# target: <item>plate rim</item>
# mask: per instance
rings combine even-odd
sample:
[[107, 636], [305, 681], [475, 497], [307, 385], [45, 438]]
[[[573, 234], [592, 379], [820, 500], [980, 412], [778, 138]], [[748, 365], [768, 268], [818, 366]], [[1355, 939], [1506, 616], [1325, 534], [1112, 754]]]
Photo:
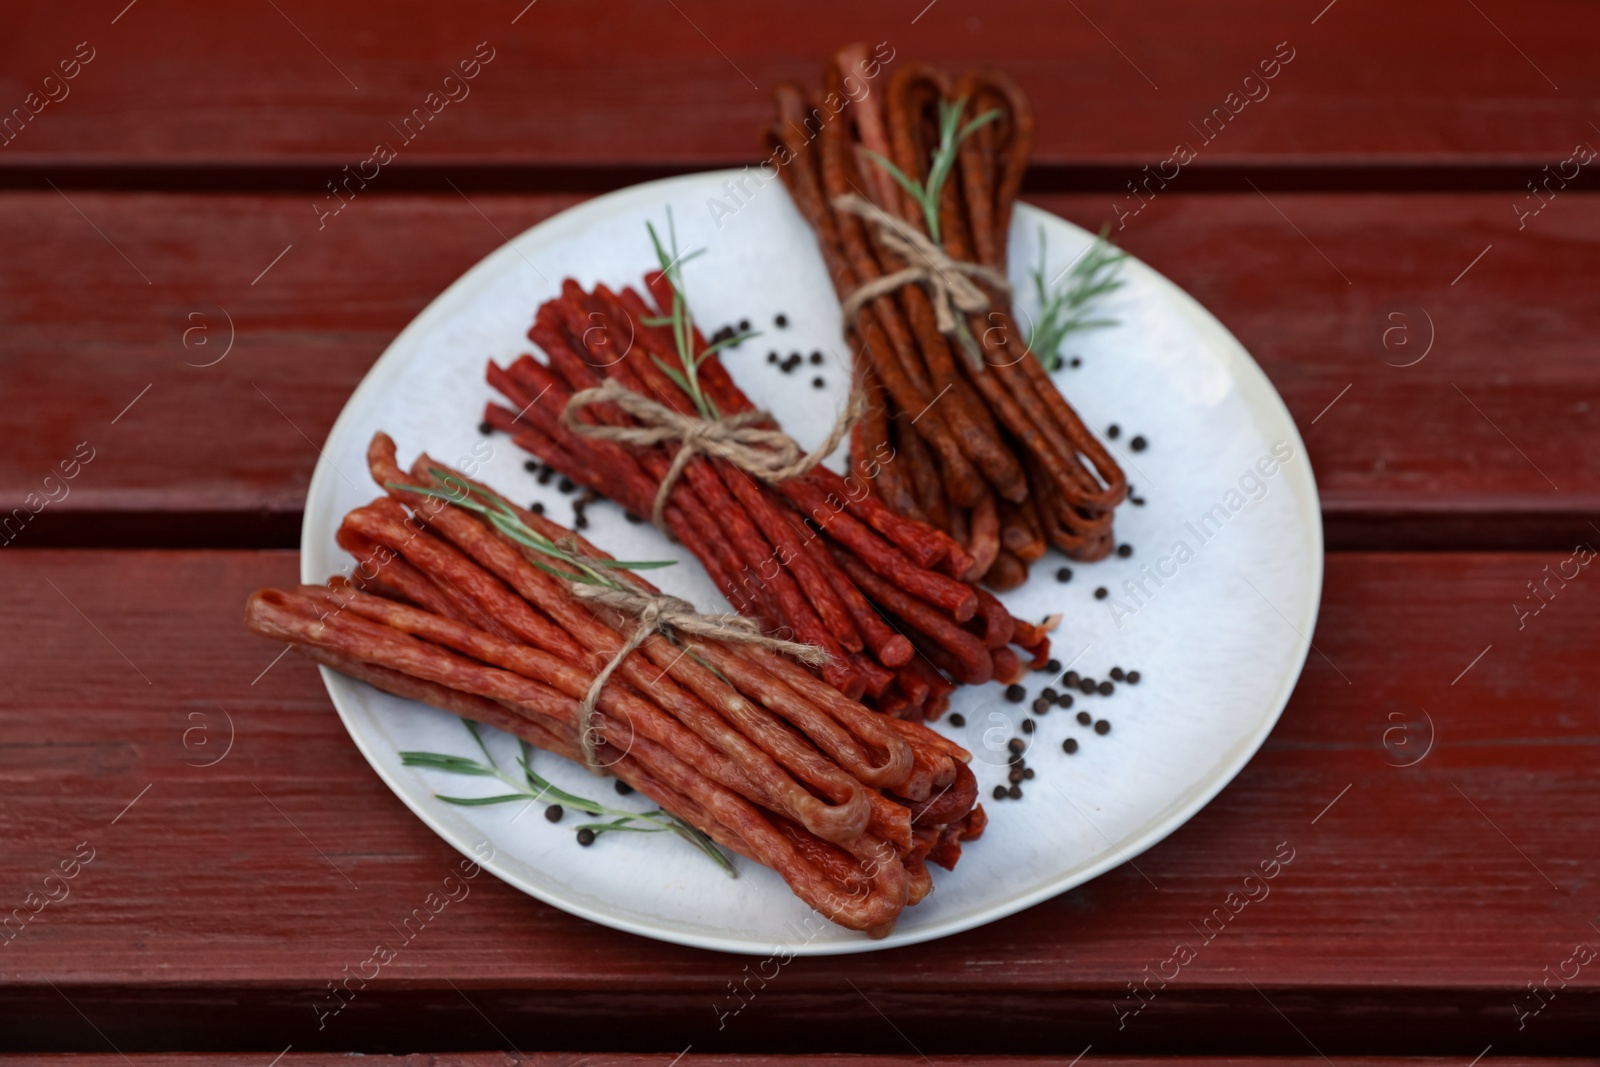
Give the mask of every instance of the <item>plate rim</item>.
[[[1129, 253], [1124, 263], [1151, 283], [1193, 323], [1211, 349], [1226, 356], [1228, 376], [1241, 390], [1248, 408], [1259, 412], [1262, 406], [1280, 416], [1303, 463], [1304, 495], [1298, 494], [1306, 539], [1310, 593], [1303, 618], [1297, 619], [1295, 652], [1287, 659], [1278, 691], [1270, 699], [1271, 710], [1188, 799], [1133, 839], [1111, 844], [1111, 851], [1096, 862], [970, 914], [884, 938], [780, 946], [795, 956], [849, 955], [905, 947], [960, 934], [1017, 913], [1092, 880], [1144, 853], [1184, 825], [1231, 783], [1257, 753], [1278, 722], [1304, 670], [1319, 613], [1324, 577], [1324, 541], [1319, 494], [1312, 463], [1297, 424], [1278, 391], [1247, 349], [1208, 308], [1164, 275]], [[620, 205], [654, 196], [666, 201], [675, 187], [738, 177], [743, 171], [732, 168], [666, 177], [624, 187], [569, 206], [498, 245], [443, 289], [392, 339], [349, 396], [325, 438], [308, 487], [301, 528], [300, 581], [320, 585], [328, 576], [311, 574], [306, 545], [323, 533], [331, 519], [317, 503], [328, 478], [338, 474], [327, 457], [327, 446], [350, 428], [369, 401], [405, 369], [400, 358], [401, 345], [446, 319], [456, 303], [467, 299], [479, 276], [496, 276], [511, 260], [523, 258], [519, 245], [532, 239], [560, 239], [564, 230], [581, 228], [610, 215]], [[774, 944], [745, 936], [723, 937], [667, 930], [598, 909], [531, 884], [498, 863], [498, 857], [481, 858], [400, 782], [390, 753], [378, 752], [356, 728], [339, 688], [358, 682], [319, 664], [325, 688], [351, 740], [390, 791], [446, 844], [511, 886], [555, 908], [603, 926], [663, 942], [740, 955], [758, 955], [771, 952]], [[1092, 239], [1094, 235], [1066, 218], [1019, 200], [1015, 218], [1035, 221], [1046, 217]]]

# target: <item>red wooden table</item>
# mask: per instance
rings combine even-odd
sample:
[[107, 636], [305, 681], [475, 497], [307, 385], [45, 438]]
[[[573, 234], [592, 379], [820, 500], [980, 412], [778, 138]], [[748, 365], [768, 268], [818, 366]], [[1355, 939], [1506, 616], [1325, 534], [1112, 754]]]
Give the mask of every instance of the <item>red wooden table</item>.
[[[0, 40], [0, 514], [13, 515], [0, 551], [0, 856], [0, 1050], [6, 1063], [324, 1064], [322, 1052], [463, 1053], [379, 1064], [716, 1064], [984, 1062], [1220, 1063], [1211, 1057], [1507, 1064], [1600, 1051], [1600, 682], [1600, 582], [1573, 555], [1600, 541], [1600, 301], [1594, 299], [1600, 216], [1590, 145], [1600, 145], [1600, 10], [1574, 0], [1182, 4], [909, 2], [890, 4], [472, 0], [451, 5], [99, 0], [7, 10]], [[1001, 923], [932, 944], [858, 957], [795, 960], [735, 1017], [718, 1017], [748, 960], [645, 941], [577, 920], [486, 878], [322, 1027], [314, 1006], [456, 859], [372, 774], [342, 730], [313, 668], [245, 634], [238, 617], [250, 589], [295, 580], [299, 514], [320, 443], [351, 390], [396, 332], [458, 274], [513, 234], [587, 196], [650, 176], [751, 162], [774, 83], [814, 77], [824, 55], [851, 38], [889, 42], [901, 56], [1004, 66], [1025, 85], [1041, 115], [1030, 199], [1093, 230], [1111, 220], [1117, 240], [1208, 305], [1262, 363], [1301, 426], [1319, 482], [1330, 554], [1315, 651], [1276, 731], [1238, 779], [1190, 823], [1130, 865]], [[1149, 1000], [1130, 993], [1279, 841], [1297, 850], [1283, 879]], [[336, 218], [320, 218], [326, 187], [474, 54], [481, 72]], [[1185, 141], [1197, 157], [1146, 200], [1129, 192]], [[1270, 92], [1234, 112], [1246, 76], [1277, 56]], [[1396, 723], [1426, 757], [1396, 756]]]

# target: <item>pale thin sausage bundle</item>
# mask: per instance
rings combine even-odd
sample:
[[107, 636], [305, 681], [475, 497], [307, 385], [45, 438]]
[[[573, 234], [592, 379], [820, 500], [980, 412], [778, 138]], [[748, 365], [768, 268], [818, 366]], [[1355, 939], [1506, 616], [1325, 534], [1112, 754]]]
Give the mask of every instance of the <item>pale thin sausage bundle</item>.
[[[724, 847], [775, 869], [806, 903], [843, 926], [882, 937], [902, 910], [929, 892], [928, 859], [950, 867], [984, 823], [965, 751], [921, 725], [869, 710], [774, 651], [720, 638], [678, 639], [658, 632], [623, 659], [601, 690], [592, 720], [606, 769]], [[575, 594], [568, 580], [541, 568], [552, 561], [478, 515], [429, 493], [488, 494], [486, 488], [422, 455], [408, 473], [396, 461], [393, 442], [380, 433], [369, 448], [369, 469], [388, 494], [348, 514], [338, 541], [358, 558], [353, 573], [322, 586], [259, 590], [246, 603], [246, 625], [258, 634], [290, 643], [315, 660], [382, 689], [511, 732], [543, 750], [578, 759], [579, 704], [603, 665], [621, 648], [632, 621]], [[602, 551], [543, 516], [505, 505], [524, 528], [586, 561], [610, 561]], [[616, 581], [648, 595], [655, 588], [623, 568], [610, 568]], [[994, 611], [979, 611], [992, 629]]]

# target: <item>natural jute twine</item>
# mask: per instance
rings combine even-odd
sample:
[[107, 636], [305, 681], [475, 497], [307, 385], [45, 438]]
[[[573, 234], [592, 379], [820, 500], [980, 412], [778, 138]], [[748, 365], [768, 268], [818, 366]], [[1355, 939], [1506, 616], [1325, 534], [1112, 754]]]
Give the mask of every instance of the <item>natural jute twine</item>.
[[573, 597], [637, 618], [638, 623], [630, 637], [595, 678], [580, 704], [578, 722], [580, 748], [586, 765], [597, 772], [601, 769], [595, 754], [597, 731], [592, 722], [599, 695], [615, 670], [654, 632], [670, 632], [750, 645], [789, 654], [808, 664], [819, 665], [827, 661], [828, 654], [817, 646], [773, 638], [763, 634], [755, 621], [736, 614], [701, 615], [690, 602], [674, 596], [570, 582]]
[[1010, 285], [1004, 275], [985, 265], [953, 259], [926, 235], [854, 193], [837, 196], [831, 201], [836, 210], [852, 214], [876, 225], [878, 239], [907, 263], [905, 268], [861, 284], [843, 302], [844, 322], [851, 325], [865, 304], [915, 282], [927, 289], [939, 332], [955, 339], [974, 367], [982, 368], [982, 356], [969, 330], [963, 329], [958, 313], [983, 314], [991, 307], [987, 296], [972, 279], [981, 280], [1009, 295]]
[[[664, 531], [663, 513], [671, 488], [695, 455], [702, 453], [714, 454], [762, 481], [774, 484], [806, 473], [834, 451], [864, 411], [867, 397], [859, 389], [853, 392], [846, 407], [825, 440], [809, 453], [803, 453], [797, 443], [780, 430], [760, 428], [757, 424], [773, 420], [769, 412], [756, 410], [709, 420], [687, 415], [632, 391], [613, 379], [606, 379], [600, 386], [580, 391], [571, 398], [562, 416], [564, 424], [578, 434], [643, 447], [675, 441], [680, 444], [670, 467], [660, 484], [652, 512], [652, 523]], [[574, 416], [584, 406], [606, 402], [614, 403], [642, 425], [625, 427], [578, 423]]]

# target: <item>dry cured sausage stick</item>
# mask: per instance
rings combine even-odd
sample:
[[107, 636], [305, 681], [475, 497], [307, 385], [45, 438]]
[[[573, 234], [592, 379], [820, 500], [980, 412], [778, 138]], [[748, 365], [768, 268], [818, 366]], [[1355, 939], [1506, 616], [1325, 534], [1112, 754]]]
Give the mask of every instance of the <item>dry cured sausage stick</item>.
[[986, 647], [992, 650], [1005, 647], [1013, 638], [1016, 628], [1016, 622], [1002, 603], [986, 590], [979, 589], [979, 610], [972, 623], [968, 624], [969, 628], [975, 623]]
[[[594, 681], [594, 672], [576, 666], [554, 655], [500, 640], [487, 633], [423, 611], [356, 592], [344, 597], [326, 589], [317, 591], [326, 594], [337, 607], [496, 666], [528, 676], [530, 670], [570, 697], [582, 698]], [[816, 756], [805, 777], [835, 804], [825, 804], [802, 789], [789, 790], [762, 780], [762, 775], [748, 763], [748, 754], [728, 753], [751, 777], [768, 802], [828, 840], [848, 841], [864, 831], [869, 814], [868, 793], [836, 766]], [[632, 724], [663, 713], [628, 686], [608, 685], [600, 692], [599, 705], [604, 711]]]
[[[808, 481], [824, 491], [839, 493], [865, 522], [902, 549], [920, 566], [927, 567], [942, 563], [947, 573], [959, 574], [965, 572], [968, 563], [959, 545], [937, 529], [899, 514], [866, 493], [857, 494], [849, 491], [848, 480], [825, 467], [818, 466], [794, 481]], [[702, 384], [724, 413], [737, 413], [755, 410], [754, 406], [731, 379], [714, 354], [701, 367]], [[620, 294], [624, 307], [632, 313], [654, 314], [631, 289]], [[647, 277], [654, 293], [659, 274]], [[696, 333], [696, 345], [703, 345], [705, 341]]]
[[890, 458], [898, 455], [890, 438], [889, 401], [875, 373], [866, 362], [858, 362], [854, 370], [858, 386], [870, 398], [865, 411], [852, 429], [851, 452], [856, 469], [870, 461], [876, 465], [877, 475], [870, 479], [874, 493], [896, 512], [918, 521], [928, 521], [904, 472]]
[[969, 532], [967, 547], [974, 561], [971, 574], [986, 575], [992, 566], [1000, 547], [999, 519], [993, 494], [988, 494], [974, 506], [968, 516]]
[[[983, 643], [933, 607], [880, 576], [854, 556], [836, 548], [835, 556], [849, 577], [860, 586], [866, 595], [906, 622], [909, 627], [949, 653], [952, 675], [963, 684], [981, 684], [990, 680], [993, 673], [993, 659]], [[912, 634], [911, 640], [917, 644], [917, 636]]]
[[[735, 649], [720, 642], [708, 641], [696, 644], [698, 655], [742, 690], [768, 674], [781, 687], [767, 691], [775, 697], [788, 691], [850, 732], [860, 743], [884, 754], [881, 768], [866, 767], [857, 777], [872, 784], [894, 784], [909, 770], [911, 756], [894, 731], [889, 730], [878, 716], [836, 691], [784, 656], [752, 648]], [[577, 534], [540, 515], [512, 506], [519, 518], [548, 538], [558, 541], [572, 540], [584, 553], [601, 560], [612, 558]], [[548, 596], [552, 578], [539, 571], [506, 562], [507, 572], [521, 593], [542, 597]], [[376, 454], [375, 468], [388, 472], [393, 466], [393, 443], [380, 434], [368, 455]], [[658, 590], [635, 572], [618, 571], [618, 576], [650, 594]], [[550, 604], [559, 611], [573, 612], [571, 603], [555, 600]], [[419, 475], [432, 463], [425, 455], [413, 467]], [[791, 710], [799, 720], [809, 721], [808, 712]], [[463, 476], [461, 480], [480, 489], [484, 487]], [[587, 621], [579, 615], [573, 621], [581, 627]], [[935, 744], [943, 742], [937, 734], [928, 734]], [[386, 481], [403, 481], [386, 472]], [[773, 707], [774, 712], [789, 715], [783, 708]], [[749, 673], [753, 666], [766, 675]]]
[[[895, 546], [882, 539], [842, 507], [833, 507], [832, 499], [801, 479], [791, 479], [778, 487], [836, 542], [907, 594], [925, 600], [928, 604], [950, 613], [958, 623], [971, 617], [977, 606], [977, 596], [973, 587], [947, 576], [918, 567]], [[869, 599], [884, 603], [863, 587]]]
[[[788, 569], [828, 633], [844, 651], [858, 652], [864, 647], [861, 636], [813, 554], [803, 551], [786, 516], [779, 511], [765, 488], [724, 460], [711, 460], [708, 464], [772, 546], [772, 553], [765, 562]], [[684, 393], [648, 360], [634, 359], [632, 367], [659, 400], [683, 414], [695, 414]], [[671, 360], [673, 353], [665, 348], [655, 330], [642, 326], [635, 337], [649, 353]], [[602, 314], [615, 318], [628, 313], [608, 290], [600, 285], [590, 306], [603, 303], [603, 312], [591, 311], [591, 315]], [[697, 458], [690, 466], [707, 462]]]

